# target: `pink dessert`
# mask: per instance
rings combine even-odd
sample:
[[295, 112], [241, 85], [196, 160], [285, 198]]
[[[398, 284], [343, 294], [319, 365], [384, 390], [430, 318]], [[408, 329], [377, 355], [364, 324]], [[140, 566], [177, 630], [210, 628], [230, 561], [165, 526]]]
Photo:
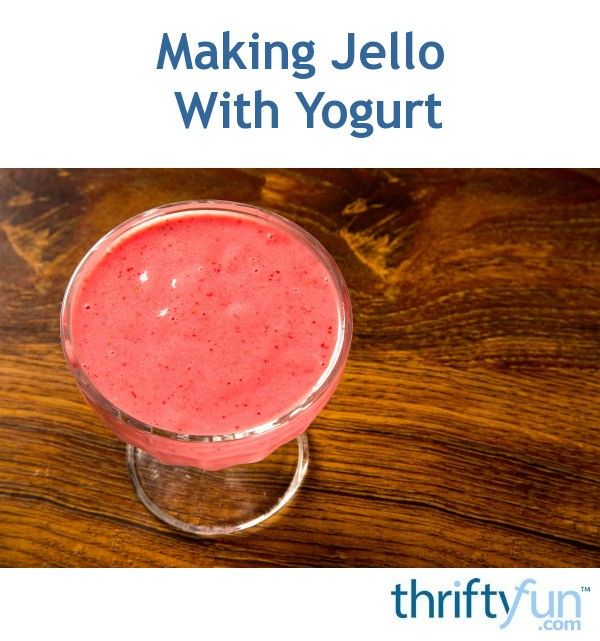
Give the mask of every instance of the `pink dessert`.
[[103, 240], [82, 264], [72, 282], [68, 310], [63, 310], [66, 354], [85, 396], [122, 439], [146, 450], [163, 462], [214, 469], [259, 460], [306, 429], [336, 388], [347, 352], [349, 307], [344, 309], [343, 281], [330, 258], [314, 240], [286, 220], [243, 205], [232, 211], [209, 203], [206, 208], [146, 217], [121, 232]]

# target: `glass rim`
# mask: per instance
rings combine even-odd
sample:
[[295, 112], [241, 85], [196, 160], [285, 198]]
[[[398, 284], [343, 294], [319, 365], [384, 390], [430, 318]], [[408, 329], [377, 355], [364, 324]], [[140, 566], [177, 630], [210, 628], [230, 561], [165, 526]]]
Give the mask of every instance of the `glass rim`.
[[[177, 441], [194, 442], [214, 442], [240, 440], [270, 433], [310, 409], [336, 380], [346, 362], [350, 348], [353, 324], [351, 302], [348, 289], [340, 269], [329, 253], [318, 240], [296, 223], [270, 210], [253, 205], [233, 201], [209, 199], [205, 200], [188, 200], [160, 205], [130, 217], [107, 232], [87, 251], [71, 275], [63, 297], [60, 314], [60, 335], [63, 354], [73, 377], [86, 396], [106, 412], [127, 425], [139, 431]], [[77, 282], [89, 261], [104, 245], [115, 241], [128, 231], [135, 229], [145, 222], [186, 212], [195, 212], [199, 215], [218, 211], [259, 218], [282, 228], [310, 247], [330, 273], [338, 298], [338, 333], [335, 347], [326, 369], [307, 394], [288, 411], [276, 419], [251, 426], [243, 430], [222, 434], [196, 434], [174, 431], [142, 421], [124, 411], [102, 394], [90, 380], [77, 358], [71, 336], [71, 302]]]

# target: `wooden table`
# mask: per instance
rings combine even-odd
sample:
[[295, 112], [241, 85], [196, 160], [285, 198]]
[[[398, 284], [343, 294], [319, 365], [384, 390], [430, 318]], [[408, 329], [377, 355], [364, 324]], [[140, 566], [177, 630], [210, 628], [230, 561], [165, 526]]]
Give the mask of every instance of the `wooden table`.
[[[5, 566], [593, 566], [600, 564], [600, 173], [583, 171], [255, 170], [5, 170], [0, 173], [0, 562]], [[127, 217], [160, 203], [196, 198], [218, 198], [255, 203], [283, 213], [316, 235], [337, 259], [351, 290], [355, 316], [354, 342], [346, 373], [334, 397], [309, 430], [312, 458], [306, 481], [291, 505], [263, 526], [238, 535], [203, 542], [182, 536], [152, 516], [136, 498], [126, 471], [123, 445], [101, 424], [81, 398], [64, 363], [58, 337], [59, 306], [67, 280], [82, 255], [99, 236]]]

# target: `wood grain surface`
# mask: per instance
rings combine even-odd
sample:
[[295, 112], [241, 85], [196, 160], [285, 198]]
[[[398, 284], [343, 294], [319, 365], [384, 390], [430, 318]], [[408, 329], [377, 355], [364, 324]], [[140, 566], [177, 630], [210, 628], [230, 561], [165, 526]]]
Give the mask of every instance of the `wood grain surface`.
[[[600, 172], [589, 171], [459, 170], [2, 170], [0, 178], [0, 565], [12, 566], [597, 566], [600, 562]], [[84, 253], [99, 236], [124, 219], [157, 204], [195, 198], [220, 198], [262, 205], [289, 216], [319, 238], [338, 261], [352, 293], [356, 330], [347, 371], [334, 397], [309, 430], [312, 459], [305, 483], [290, 505], [264, 525], [241, 534], [208, 541], [185, 538], [152, 516], [139, 502], [127, 477], [123, 445], [101, 424], [81, 398], [63, 360], [58, 335], [59, 304], [69, 276]]]

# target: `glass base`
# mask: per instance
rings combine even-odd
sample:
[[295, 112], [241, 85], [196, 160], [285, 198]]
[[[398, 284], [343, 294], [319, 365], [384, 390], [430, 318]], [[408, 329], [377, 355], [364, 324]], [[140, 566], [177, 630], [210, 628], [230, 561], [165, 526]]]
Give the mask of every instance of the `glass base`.
[[160, 462], [145, 451], [127, 444], [127, 461], [129, 473], [140, 500], [153, 514], [171, 526], [192, 535], [203, 537], [225, 535], [255, 526], [274, 514], [289, 502], [300, 486], [307, 470], [308, 460], [308, 436], [304, 433], [296, 439], [279, 448], [265, 459], [256, 463], [239, 465], [217, 471], [207, 471], [197, 468], [167, 465]]

